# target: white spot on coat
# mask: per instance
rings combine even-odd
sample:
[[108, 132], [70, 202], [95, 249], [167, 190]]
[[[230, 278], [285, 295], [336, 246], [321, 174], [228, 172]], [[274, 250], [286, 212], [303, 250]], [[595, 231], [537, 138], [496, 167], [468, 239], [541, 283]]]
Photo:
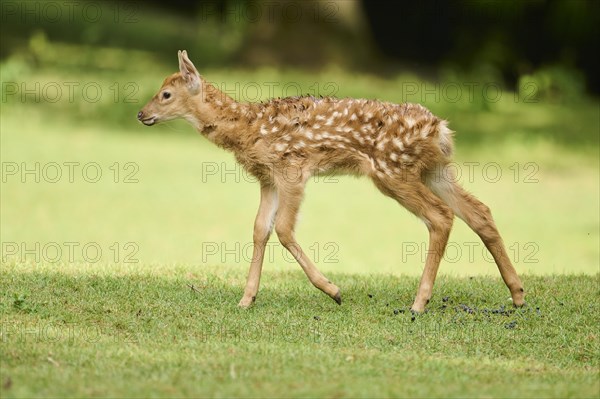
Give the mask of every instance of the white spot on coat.
[[388, 141], [387, 139], [383, 139], [382, 141], [378, 142], [377, 146], [376, 147], [379, 151], [383, 151]]
[[404, 151], [405, 147], [404, 148], [404, 143], [399, 138], [395, 137], [392, 140], [393, 144], [402, 151]]

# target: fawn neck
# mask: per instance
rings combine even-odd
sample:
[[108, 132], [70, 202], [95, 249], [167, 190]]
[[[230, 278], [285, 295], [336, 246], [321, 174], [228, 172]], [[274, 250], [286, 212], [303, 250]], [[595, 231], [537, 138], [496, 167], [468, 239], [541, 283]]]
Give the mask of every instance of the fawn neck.
[[247, 127], [256, 119], [256, 114], [253, 110], [251, 104], [239, 103], [209, 83], [203, 81], [201, 93], [190, 98], [190, 112], [184, 118], [212, 142], [223, 148], [235, 152], [244, 151], [247, 139], [244, 134], [248, 131]]

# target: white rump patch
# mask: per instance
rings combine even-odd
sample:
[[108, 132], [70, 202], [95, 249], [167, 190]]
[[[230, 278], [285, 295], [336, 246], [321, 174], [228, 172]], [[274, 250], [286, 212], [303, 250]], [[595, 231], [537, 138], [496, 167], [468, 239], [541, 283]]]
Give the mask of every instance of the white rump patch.
[[451, 207], [456, 215], [462, 218], [462, 215], [459, 207], [456, 201], [456, 195], [455, 190], [456, 178], [454, 175], [452, 168], [447, 168], [439, 163], [425, 178], [425, 184], [440, 198], [449, 206]]
[[440, 148], [443, 154], [447, 156], [451, 155], [453, 151], [453, 147], [452, 140], [453, 131], [447, 127], [448, 122], [444, 120], [439, 124], [438, 129], [439, 142]]

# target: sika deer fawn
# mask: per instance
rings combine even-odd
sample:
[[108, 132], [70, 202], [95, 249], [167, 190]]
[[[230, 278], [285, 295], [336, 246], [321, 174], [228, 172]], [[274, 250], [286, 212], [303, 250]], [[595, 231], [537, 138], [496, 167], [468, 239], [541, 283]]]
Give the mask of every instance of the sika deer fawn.
[[253, 255], [244, 293], [239, 305], [246, 308], [256, 300], [266, 245], [274, 225], [280, 242], [295, 258], [313, 284], [341, 305], [340, 290], [318, 270], [297, 242], [294, 233], [296, 221], [307, 180], [314, 174], [331, 171], [368, 176], [382, 193], [394, 199], [422, 220], [429, 230], [429, 248], [422, 276], [412, 310], [422, 312], [430, 299], [439, 264], [444, 252], [455, 214], [462, 219], [477, 233], [493, 256], [516, 306], [524, 305], [524, 289], [509, 259], [488, 207], [464, 190], [444, 167], [450, 162], [453, 149], [452, 133], [447, 126], [447, 122], [436, 117], [424, 107], [414, 104], [396, 104], [372, 100], [302, 97], [275, 99], [259, 104], [240, 103], [221, 92], [201, 77], [185, 51], [179, 51], [179, 72], [166, 78], [159, 91], [138, 114], [138, 120], [147, 125], [183, 117], [209, 140], [233, 153], [240, 164], [260, 182], [261, 198], [253, 234]]

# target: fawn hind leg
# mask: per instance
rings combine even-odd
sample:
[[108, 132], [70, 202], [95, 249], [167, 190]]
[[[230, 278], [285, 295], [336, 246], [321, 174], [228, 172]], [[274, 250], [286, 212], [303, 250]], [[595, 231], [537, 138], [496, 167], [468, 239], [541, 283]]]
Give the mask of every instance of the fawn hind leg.
[[443, 166], [440, 165], [433, 175], [427, 179], [427, 184], [432, 190], [437, 195], [452, 208], [456, 215], [464, 221], [481, 239], [486, 247], [492, 255], [503, 279], [510, 291], [514, 306], [524, 306], [524, 288], [508, 256], [502, 239], [497, 229], [489, 208], [459, 185], [452, 176], [447, 176], [447, 173], [441, 173]]
[[426, 260], [418, 291], [411, 310], [418, 312], [423, 312], [426, 305], [430, 300], [439, 265], [444, 253], [453, 222], [453, 211], [426, 186], [418, 179], [411, 179], [414, 181], [405, 181], [399, 182], [391, 179], [385, 180], [375, 179], [375, 184], [384, 194], [393, 198], [411, 212], [424, 221], [429, 231], [429, 243]]

